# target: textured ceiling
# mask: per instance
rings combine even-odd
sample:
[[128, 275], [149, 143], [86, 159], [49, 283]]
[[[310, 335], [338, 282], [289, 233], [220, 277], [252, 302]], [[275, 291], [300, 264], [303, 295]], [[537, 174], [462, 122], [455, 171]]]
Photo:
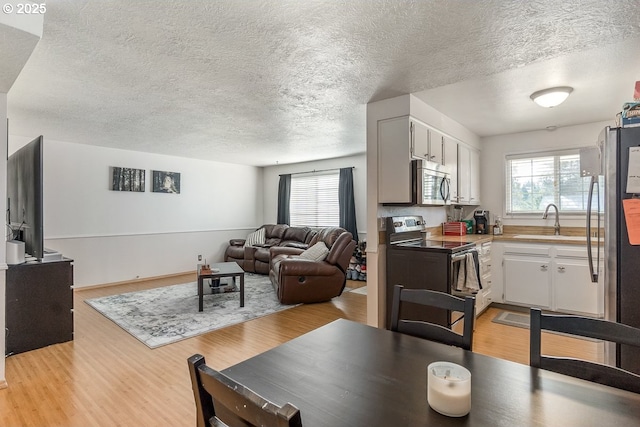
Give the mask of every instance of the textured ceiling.
[[[8, 94], [10, 134], [30, 137], [42, 134], [49, 139], [262, 166], [344, 156], [365, 152], [365, 103], [412, 92], [481, 136], [609, 119], [632, 97], [633, 81], [640, 79], [636, 47], [640, 41], [640, 6], [637, 0], [533, 1], [446, 1], [352, 0], [345, 1], [253, 0], [200, 1], [48, 0], [42, 39]], [[565, 105], [544, 111], [529, 101], [529, 93], [556, 84], [577, 88]], [[601, 94], [615, 89], [616, 93], [605, 107]], [[579, 98], [589, 88], [598, 87], [592, 98]], [[569, 112], [573, 98], [575, 102], [578, 114]]]

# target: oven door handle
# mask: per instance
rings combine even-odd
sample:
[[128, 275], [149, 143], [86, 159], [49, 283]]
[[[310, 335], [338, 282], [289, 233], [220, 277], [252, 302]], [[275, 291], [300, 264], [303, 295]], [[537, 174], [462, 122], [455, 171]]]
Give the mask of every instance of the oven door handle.
[[457, 262], [466, 259], [466, 255], [471, 251], [467, 251], [459, 254], [452, 255], [451, 260], [453, 262]]

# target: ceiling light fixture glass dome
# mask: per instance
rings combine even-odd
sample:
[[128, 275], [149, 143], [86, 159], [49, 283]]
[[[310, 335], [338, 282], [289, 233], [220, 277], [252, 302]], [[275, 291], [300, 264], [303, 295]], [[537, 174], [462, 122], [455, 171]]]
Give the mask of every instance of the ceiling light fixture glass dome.
[[566, 86], [562, 87], [557, 87], [541, 90], [533, 93], [530, 97], [535, 103], [543, 107], [550, 108], [559, 105], [566, 100], [569, 95], [573, 90], [573, 88]]

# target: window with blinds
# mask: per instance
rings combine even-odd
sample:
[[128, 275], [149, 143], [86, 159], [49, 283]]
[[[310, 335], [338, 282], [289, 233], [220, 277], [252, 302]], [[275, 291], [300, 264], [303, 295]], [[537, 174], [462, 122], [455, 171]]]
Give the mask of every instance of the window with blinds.
[[339, 226], [339, 200], [338, 196], [339, 186], [339, 171], [327, 173], [308, 175], [294, 175], [291, 179], [290, 208], [290, 225], [300, 227], [304, 226], [313, 227], [328, 227]]
[[576, 213], [586, 212], [589, 186], [589, 178], [581, 178], [580, 173], [580, 166], [579, 149], [520, 155], [507, 156], [506, 167], [506, 214], [531, 213], [543, 213], [548, 204], [554, 203], [560, 211]]

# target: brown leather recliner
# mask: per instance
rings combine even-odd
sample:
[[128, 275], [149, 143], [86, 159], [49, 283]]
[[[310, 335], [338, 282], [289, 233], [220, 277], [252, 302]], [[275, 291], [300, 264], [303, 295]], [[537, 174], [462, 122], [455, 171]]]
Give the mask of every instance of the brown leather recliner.
[[339, 227], [322, 229], [310, 242], [309, 248], [321, 240], [330, 249], [327, 257], [322, 261], [313, 261], [298, 257], [304, 250], [290, 247], [274, 247], [270, 249], [271, 259], [269, 276], [278, 298], [284, 304], [311, 303], [327, 301], [341, 294], [346, 284], [346, 270], [356, 245], [351, 233]]

